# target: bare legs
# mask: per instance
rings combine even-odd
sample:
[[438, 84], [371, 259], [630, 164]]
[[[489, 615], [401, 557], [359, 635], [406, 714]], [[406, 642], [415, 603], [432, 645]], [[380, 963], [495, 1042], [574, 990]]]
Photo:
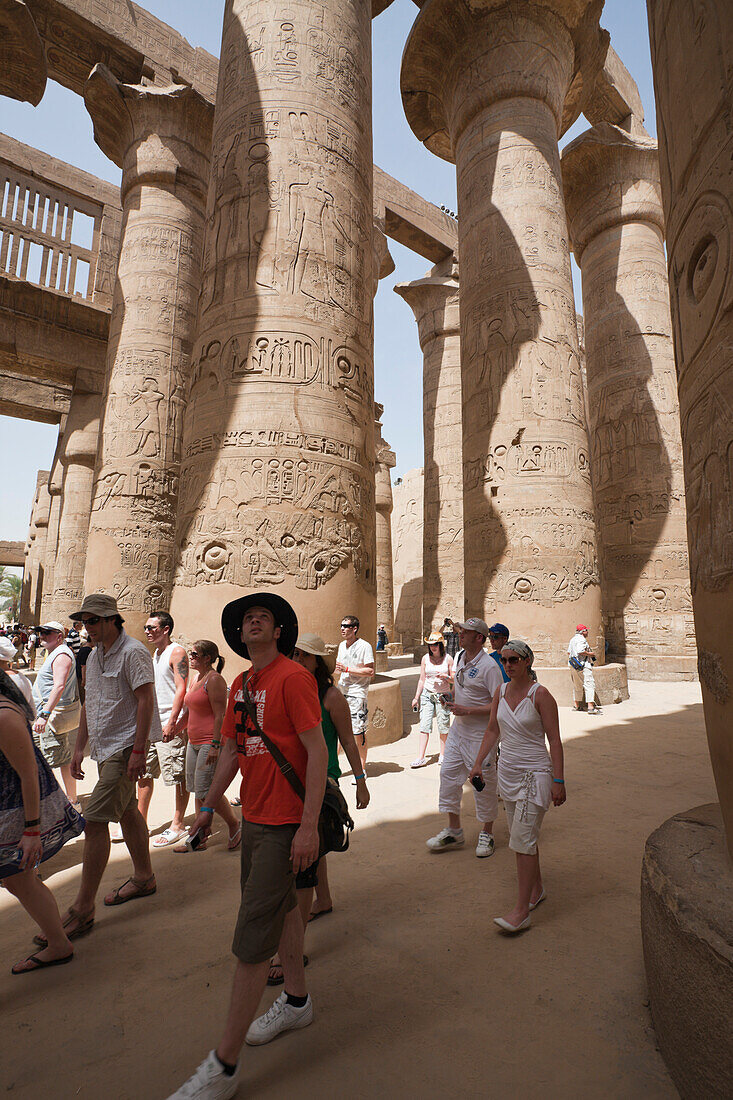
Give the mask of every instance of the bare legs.
[[63, 785], [68, 799], [72, 803], [76, 803], [77, 799], [77, 786], [76, 781], [71, 774], [70, 763], [60, 766]]
[[[96, 897], [103, 874], [109, 860], [110, 846], [108, 823], [87, 821], [85, 832], [85, 841], [81, 880], [77, 897], [72, 906], [81, 916], [90, 916], [94, 911]], [[141, 885], [154, 877], [150, 859], [147, 826], [133, 801], [120, 819], [121, 829], [133, 862], [133, 880]], [[132, 883], [130, 893], [135, 891]]]
[[[320, 860], [318, 866], [318, 883], [315, 893], [315, 903], [312, 907], [312, 912], [315, 914], [325, 911], [330, 910], [333, 906], [328, 877], [327, 862], [327, 857], [324, 855]], [[306, 916], [306, 922], [311, 912], [310, 907]]]
[[516, 856], [518, 883], [518, 891], [517, 902], [513, 910], [504, 916], [505, 921], [516, 927], [529, 916], [529, 905], [538, 901], [543, 889], [538, 848], [537, 854], [529, 855], [517, 852]]
[[185, 829], [184, 820], [189, 799], [189, 793], [184, 783], [177, 783], [175, 789], [175, 810], [170, 828], [175, 831], [179, 832]]
[[154, 779], [140, 779], [138, 782], [138, 809], [145, 823], [147, 823], [149, 808], [152, 797], [154, 786]]
[[[53, 894], [38, 876], [34, 868], [29, 868], [24, 871], [5, 879], [4, 883], [9, 892], [17, 899], [32, 919], [37, 923], [48, 943], [47, 948], [34, 952], [38, 958], [45, 961], [66, 957], [73, 953], [73, 947], [62, 926], [60, 914]], [[17, 970], [27, 969], [17, 963]], [[32, 969], [34, 964], [29, 964], [28, 969]]]

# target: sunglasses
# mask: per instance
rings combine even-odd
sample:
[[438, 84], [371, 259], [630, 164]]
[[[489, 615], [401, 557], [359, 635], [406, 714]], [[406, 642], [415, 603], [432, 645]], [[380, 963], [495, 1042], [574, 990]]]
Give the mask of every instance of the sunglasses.
[[144, 631], [147, 633], [153, 632], [160, 628], [155, 624], [146, 624], [144, 627]]
[[203, 655], [200, 652], [193, 649], [192, 648], [189, 652], [190, 657], [198, 659]]
[[102, 616], [90, 616], [81, 621], [85, 626], [90, 625], [95, 625], [102, 621]]
[[39, 635], [44, 636], [59, 633], [61, 633], [57, 630], [53, 629], [39, 629]]
[[355, 629], [355, 624], [351, 623], [342, 623], [341, 625], [341, 629]]
[[500, 659], [503, 665], [512, 665], [517, 663], [521, 658], [518, 656], [513, 656], [508, 658], [504, 658], [503, 655]]

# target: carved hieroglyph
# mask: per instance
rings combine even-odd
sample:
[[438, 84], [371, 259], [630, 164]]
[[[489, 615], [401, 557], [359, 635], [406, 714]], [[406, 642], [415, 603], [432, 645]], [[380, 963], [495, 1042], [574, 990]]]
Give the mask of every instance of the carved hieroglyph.
[[461, 365], [460, 352], [459, 289], [456, 263], [449, 259], [420, 280], [396, 286], [395, 290], [411, 307], [416, 317], [423, 358], [424, 504], [423, 548], [423, 632], [425, 636], [446, 617], [459, 621], [464, 615], [463, 470]]
[[393, 510], [392, 517], [393, 539], [393, 567], [395, 622], [395, 641], [402, 642], [407, 646], [421, 645], [423, 639], [422, 622], [423, 585], [422, 568], [423, 546], [423, 514], [424, 486], [422, 469], [410, 470], [403, 479], [399, 479], [393, 486]]
[[468, 612], [506, 621], [513, 633], [530, 639], [540, 663], [565, 664], [567, 642], [580, 618], [588, 624], [594, 647], [603, 652], [594, 515], [567, 230], [561, 185], [558, 136], [582, 107], [581, 89], [591, 86], [609, 40], [597, 28], [601, 2], [581, 3], [557, 0], [544, 6], [428, 0], [416, 21], [403, 58], [402, 91], [409, 123], [430, 149], [457, 164], [461, 277], [461, 341], [464, 459], [465, 600]]
[[189, 379], [196, 305], [200, 288], [204, 217], [213, 108], [189, 87], [175, 86], [161, 89], [121, 85], [101, 66], [95, 67], [86, 86], [85, 99], [93, 119], [97, 143], [122, 169], [123, 230], [110, 328], [103, 420], [92, 507], [85, 578], [86, 592], [105, 591], [115, 595], [131, 632], [139, 633], [149, 611], [168, 605], [174, 568], [175, 533], [184, 410]]
[[396, 465], [396, 455], [383, 438], [381, 418], [385, 409], [380, 403], [375, 403], [375, 493], [376, 515], [376, 559], [377, 621], [385, 625], [390, 642], [394, 641], [393, 553], [392, 548], [391, 517], [393, 506], [391, 471]]
[[733, 100], [733, 7], [725, 0], [649, 0], [648, 6], [657, 111], [662, 191], [665, 212], [671, 306], [678, 383], [687, 508], [692, 595], [708, 741], [731, 857], [733, 848], [733, 632], [728, 627], [733, 620], [733, 375], [730, 350], [733, 345], [733, 176], [733, 124], [730, 117]]
[[36, 106], [42, 98], [46, 87], [47, 71], [45, 52], [32, 14], [24, 0], [0, 0], [0, 94], [22, 101], [27, 101]]
[[592, 465], [597, 514], [606, 636], [613, 656], [696, 654], [690, 590], [679, 413], [671, 329], [657, 145], [651, 138], [635, 137], [604, 122], [568, 144], [562, 155], [563, 184], [573, 248], [582, 273]]
[[173, 613], [198, 620], [204, 633], [217, 631], [221, 603], [249, 590], [273, 587], [296, 605], [301, 623], [336, 641], [340, 616], [352, 612], [361, 618], [363, 635], [371, 637], [375, 624], [374, 424], [372, 342], [372, 210], [370, 6], [367, 0], [297, 0], [275, 5], [257, 0], [226, 0], [214, 133], [203, 280], [193, 376], [186, 419], [180, 494], [179, 554]]
[[97, 393], [74, 392], [60, 443], [58, 458], [63, 474], [56, 556], [53, 574], [53, 587], [49, 597], [53, 616], [65, 623], [69, 614], [80, 606], [84, 585], [84, 575], [94, 473], [99, 437], [101, 398]]

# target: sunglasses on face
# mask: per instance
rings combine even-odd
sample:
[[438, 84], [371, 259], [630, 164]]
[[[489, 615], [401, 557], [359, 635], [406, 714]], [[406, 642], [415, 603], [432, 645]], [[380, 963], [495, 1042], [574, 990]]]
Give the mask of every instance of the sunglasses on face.
[[517, 663], [521, 658], [518, 656], [514, 656], [506, 658], [502, 656], [500, 658], [502, 665], [513, 665]]
[[52, 635], [58, 633], [58, 631], [54, 630], [43, 629], [39, 629], [39, 634], [42, 636]]
[[202, 656], [199, 652], [193, 649], [192, 648], [189, 652], [190, 657], [192, 658], [196, 658], [197, 659]]
[[348, 629], [355, 629], [355, 624], [349, 623], [342, 623], [341, 625], [341, 629], [347, 630]]
[[154, 632], [160, 628], [155, 624], [147, 624], [144, 627], [144, 632], [148, 633]]
[[102, 621], [102, 616], [91, 616], [82, 620], [84, 626], [95, 625]]

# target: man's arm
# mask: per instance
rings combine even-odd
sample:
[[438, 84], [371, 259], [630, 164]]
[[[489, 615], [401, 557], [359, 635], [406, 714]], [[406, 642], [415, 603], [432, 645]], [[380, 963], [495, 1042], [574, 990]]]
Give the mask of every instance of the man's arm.
[[497, 716], [500, 697], [500, 692], [497, 690], [491, 705], [491, 711], [487, 729], [482, 740], [472, 771], [469, 777], [471, 779], [482, 774], [482, 767], [484, 761], [497, 743], [499, 739], [500, 733]]
[[169, 660], [170, 666], [173, 670], [174, 674], [175, 693], [170, 717], [163, 730], [163, 741], [168, 742], [176, 736], [175, 727], [183, 705], [189, 672], [188, 659], [185, 649], [178, 644], [171, 653]]
[[71, 775], [76, 779], [81, 780], [85, 777], [81, 766], [83, 761], [84, 753], [88, 740], [88, 728], [86, 714], [86, 708], [83, 704], [81, 711], [79, 728], [77, 734], [74, 753], [70, 764]]
[[305, 796], [301, 824], [294, 837], [291, 850], [291, 856], [294, 874], [304, 870], [318, 859], [320, 848], [318, 824], [326, 784], [328, 752], [320, 721], [316, 726], [300, 734], [299, 738], [305, 749], [308, 756], [305, 786]]
[[133, 782], [137, 780], [145, 769], [146, 757], [146, 745], [149, 737], [152, 718], [155, 705], [154, 683], [145, 683], [134, 689], [134, 694], [137, 701], [137, 714], [135, 735], [132, 752], [128, 764], [127, 772], [129, 779]]
[[[48, 699], [42, 709], [50, 715], [58, 703], [63, 693], [70, 670], [73, 664], [72, 658], [67, 653], [62, 653], [53, 660], [52, 666], [53, 678], [53, 686]], [[47, 718], [38, 717], [33, 725], [36, 732], [41, 732], [45, 727]]]

